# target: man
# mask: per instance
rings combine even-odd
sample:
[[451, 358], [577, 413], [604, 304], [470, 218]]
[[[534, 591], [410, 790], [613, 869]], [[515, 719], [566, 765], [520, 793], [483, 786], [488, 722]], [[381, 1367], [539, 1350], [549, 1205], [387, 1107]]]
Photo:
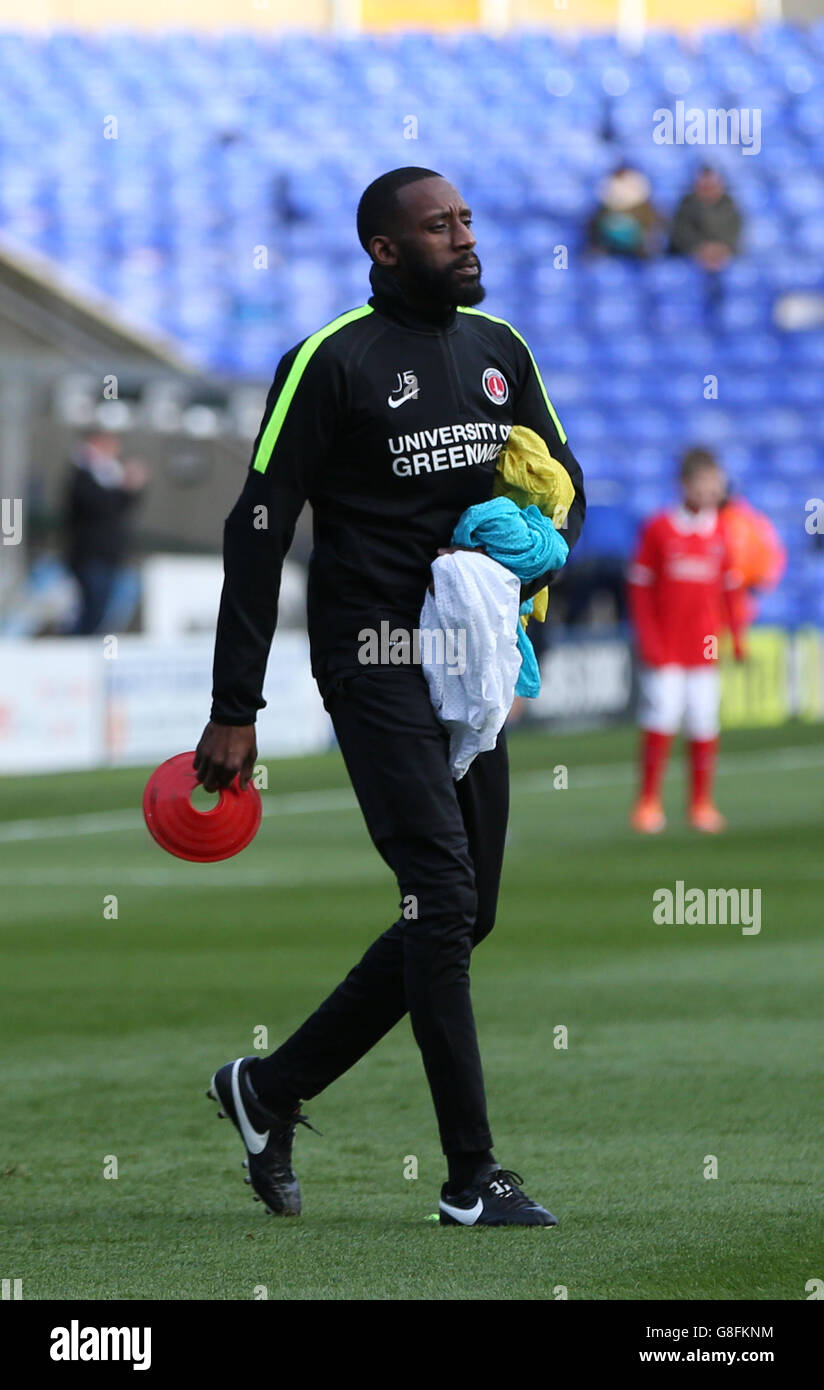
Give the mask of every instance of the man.
[[741, 215], [720, 174], [709, 166], [704, 166], [698, 173], [692, 190], [683, 196], [676, 210], [671, 228], [670, 249], [673, 253], [691, 257], [706, 270], [713, 272], [723, 269], [738, 251], [741, 232]]
[[[276, 371], [243, 493], [225, 524], [225, 580], [218, 619], [211, 718], [196, 752], [195, 770], [207, 791], [250, 778], [256, 755], [254, 723], [275, 622], [280, 569], [305, 498], [313, 505], [314, 546], [308, 584], [308, 616], [312, 667], [373, 842], [396, 876], [404, 911], [311, 1017], [268, 1058], [241, 1058], [218, 1069], [209, 1090], [242, 1132], [252, 1187], [272, 1213], [297, 1213], [301, 1202], [290, 1154], [301, 1102], [315, 1096], [369, 1051], [408, 1011], [428, 1079], [449, 1171], [439, 1210], [444, 1225], [553, 1225], [556, 1218], [521, 1192], [519, 1179], [494, 1159], [468, 977], [471, 950], [493, 927], [508, 813], [508, 766], [504, 735], [455, 783], [448, 768], [449, 734], [435, 716], [421, 664], [363, 665], [359, 659], [367, 633], [404, 632], [407, 659], [436, 555], [446, 547], [463, 510], [492, 496], [495, 461], [513, 424], [531, 426], [566, 467], [577, 489], [565, 536], [571, 545], [580, 531], [585, 507], [581, 474], [524, 340], [507, 323], [472, 308], [485, 297], [469, 209], [452, 184], [432, 170], [412, 167], [391, 171], [368, 186], [357, 209], [358, 235], [371, 260], [369, 303], [345, 313], [286, 353]], [[554, 577], [553, 571], [521, 589], [528, 598]]]
[[642, 731], [640, 792], [631, 816], [632, 827], [643, 834], [660, 833], [667, 825], [660, 792], [673, 737], [683, 720], [689, 742], [690, 767], [689, 822], [704, 833], [719, 833], [727, 824], [713, 802], [712, 790], [718, 745], [720, 703], [719, 644], [724, 628], [731, 629], [736, 659], [743, 660], [741, 582], [733, 563], [718, 511], [725, 492], [725, 478], [714, 456], [707, 450], [692, 447], [683, 457], [680, 472], [682, 503], [673, 510], [656, 515], [645, 524], [629, 574], [629, 603], [642, 663], [640, 721]]
[[118, 579], [127, 558], [131, 536], [131, 519], [135, 502], [148, 481], [148, 471], [142, 461], [135, 459], [121, 461], [119, 437], [107, 431], [91, 430], [85, 435], [81, 446], [71, 461], [66, 498], [66, 562], [78, 583], [81, 601], [73, 632], [77, 635], [91, 635], [100, 631]]

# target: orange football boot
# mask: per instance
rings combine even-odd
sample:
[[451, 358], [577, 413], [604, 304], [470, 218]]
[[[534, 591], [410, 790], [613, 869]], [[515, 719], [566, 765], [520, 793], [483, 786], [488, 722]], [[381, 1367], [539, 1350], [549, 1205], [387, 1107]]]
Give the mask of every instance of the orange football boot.
[[689, 810], [689, 822], [692, 827], [704, 833], [711, 834], [717, 834], [723, 832], [727, 826], [727, 821], [711, 801], [703, 801], [692, 804]]
[[662, 804], [658, 798], [652, 797], [641, 797], [636, 803], [631, 813], [630, 822], [633, 829], [640, 833], [647, 834], [657, 834], [663, 831], [666, 825], [666, 818]]

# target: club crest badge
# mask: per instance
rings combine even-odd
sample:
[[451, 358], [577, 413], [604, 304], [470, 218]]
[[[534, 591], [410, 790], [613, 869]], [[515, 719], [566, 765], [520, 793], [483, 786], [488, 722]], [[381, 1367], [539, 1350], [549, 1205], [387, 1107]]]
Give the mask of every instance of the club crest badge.
[[500, 405], [507, 401], [509, 394], [508, 382], [498, 368], [489, 367], [483, 372], [482, 383], [485, 394], [493, 403]]

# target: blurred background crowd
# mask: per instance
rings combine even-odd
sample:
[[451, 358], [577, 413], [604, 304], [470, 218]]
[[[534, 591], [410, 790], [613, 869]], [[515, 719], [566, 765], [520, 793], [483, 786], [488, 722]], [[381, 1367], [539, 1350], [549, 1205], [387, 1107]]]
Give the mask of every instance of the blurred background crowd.
[[[0, 495], [8, 500], [0, 558], [0, 634], [7, 642], [125, 632], [166, 639], [214, 632], [222, 522], [240, 486], [274, 367], [286, 348], [368, 295], [368, 262], [355, 237], [354, 211], [361, 191], [377, 173], [410, 162], [440, 169], [471, 203], [490, 311], [511, 320], [528, 339], [588, 482], [588, 526], [551, 600], [549, 625], [535, 638], [589, 689], [614, 690], [585, 706], [593, 718], [624, 714], [631, 699], [625, 576], [642, 520], [676, 499], [678, 460], [691, 445], [715, 454], [731, 495], [767, 518], [786, 565], [763, 582], [756, 616], [766, 635], [736, 699], [758, 719], [759, 652], [784, 652], [782, 715], [821, 710], [821, 663], [811, 644], [824, 626], [824, 545], [810, 506], [824, 491], [824, 20], [817, 0], [783, 8], [730, 0], [711, 6], [541, 3], [431, 7], [309, 6], [299, 28], [276, 0], [241, 19], [218, 4], [176, 8], [174, 30], [159, 7], [94, 9], [47, 7], [30, 28], [18, 19], [0, 30]], [[283, 629], [300, 631], [312, 522], [304, 513], [284, 582]], [[534, 716], [572, 715], [549, 691]]]

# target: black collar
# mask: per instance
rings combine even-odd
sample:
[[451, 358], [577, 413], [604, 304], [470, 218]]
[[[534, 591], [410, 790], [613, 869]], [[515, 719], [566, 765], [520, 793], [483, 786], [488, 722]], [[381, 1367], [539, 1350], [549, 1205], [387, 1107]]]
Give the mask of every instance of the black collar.
[[412, 330], [429, 333], [452, 332], [458, 327], [457, 309], [451, 304], [436, 314], [426, 315], [410, 304], [396, 278], [389, 269], [373, 261], [369, 277], [373, 292], [368, 301], [369, 305], [379, 313]]

